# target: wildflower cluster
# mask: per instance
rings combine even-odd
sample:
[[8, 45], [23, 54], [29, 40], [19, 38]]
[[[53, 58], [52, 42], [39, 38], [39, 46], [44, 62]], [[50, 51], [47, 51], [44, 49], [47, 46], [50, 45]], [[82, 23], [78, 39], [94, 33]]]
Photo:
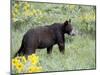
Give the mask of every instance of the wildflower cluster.
[[19, 56], [13, 59], [12, 60], [12, 71], [15, 73], [27, 73], [40, 72], [42, 71], [42, 67], [41, 67], [39, 62], [39, 58], [36, 54], [32, 54], [31, 56], [30, 54], [26, 60], [25, 56]]
[[20, 3], [15, 2], [12, 9], [12, 18], [13, 22], [17, 22], [16, 21], [21, 19], [24, 20], [22, 19], [27, 18], [31, 16], [35, 17], [39, 17], [37, 16], [41, 17], [43, 12], [39, 9], [35, 9], [34, 7], [31, 7], [31, 4], [27, 2], [20, 2], [22, 3], [18, 2]]
[[92, 12], [85, 14], [79, 16], [79, 18], [81, 21], [85, 21], [90, 22], [95, 20], [95, 13], [90, 13]]

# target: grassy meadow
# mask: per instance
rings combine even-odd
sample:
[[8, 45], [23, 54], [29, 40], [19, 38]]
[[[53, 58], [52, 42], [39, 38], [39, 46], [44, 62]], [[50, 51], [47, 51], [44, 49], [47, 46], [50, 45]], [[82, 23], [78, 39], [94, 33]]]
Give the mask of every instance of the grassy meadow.
[[[41, 66], [43, 70], [42, 72], [55, 71], [62, 71], [75, 70], [90, 69], [94, 69], [96, 68], [96, 64], [95, 62], [96, 58], [95, 56], [96, 52], [96, 48], [95, 44], [96, 40], [95, 36], [96, 30], [95, 30], [96, 25], [95, 21], [96, 23], [96, 8], [95, 6], [81, 5], [62, 4], [60, 4], [44, 3], [26, 2], [16, 1], [12, 1], [12, 16], [11, 21], [12, 19], [11, 32], [11, 57], [13, 57], [20, 47], [23, 36], [28, 30], [28, 29], [33, 28], [40, 26], [43, 26], [52, 24], [56, 22], [61, 23], [63, 23], [65, 20], [70, 19], [72, 20], [73, 27], [75, 28], [75, 33], [76, 31], [77, 35], [72, 37], [65, 34], [65, 41], [66, 39], [65, 46], [65, 53], [64, 55], [60, 53], [57, 45], [54, 46], [51, 55], [48, 55], [46, 49], [38, 49], [37, 48], [36, 53], [39, 57], [39, 63]], [[25, 70], [24, 73], [26, 72]]]

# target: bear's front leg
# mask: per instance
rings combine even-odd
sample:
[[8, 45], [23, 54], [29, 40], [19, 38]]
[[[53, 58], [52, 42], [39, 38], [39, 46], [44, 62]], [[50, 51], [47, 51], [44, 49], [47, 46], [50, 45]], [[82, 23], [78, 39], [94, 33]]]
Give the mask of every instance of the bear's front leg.
[[59, 49], [62, 54], [64, 54], [65, 50], [65, 46], [64, 43], [58, 43]]
[[65, 50], [65, 43], [64, 45], [65, 41], [64, 34], [58, 31], [57, 34], [57, 43], [59, 47], [60, 52], [64, 54]]

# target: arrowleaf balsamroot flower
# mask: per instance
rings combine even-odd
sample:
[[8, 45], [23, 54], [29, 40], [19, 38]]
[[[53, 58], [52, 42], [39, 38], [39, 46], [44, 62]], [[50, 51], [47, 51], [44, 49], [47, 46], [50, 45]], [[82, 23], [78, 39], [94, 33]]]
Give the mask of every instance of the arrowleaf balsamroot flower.
[[29, 74], [30, 73], [35, 72], [41, 72], [42, 71], [42, 67], [32, 66], [31, 65], [28, 69]]
[[[17, 73], [18, 72], [18, 73], [24, 73], [25, 72], [25, 73], [28, 72], [28, 73], [32, 73], [32, 72], [41, 72], [42, 71], [42, 67], [40, 66], [40, 64], [39, 64], [39, 57], [36, 54], [33, 54], [28, 56], [28, 59], [25, 58], [25, 56], [18, 56], [16, 58], [12, 59], [12, 66], [14, 70]], [[26, 66], [28, 67], [26, 68]], [[28, 66], [27, 65], [28, 65]]]
[[16, 58], [14, 59], [12, 59], [12, 65], [14, 65], [14, 66], [21, 61]]
[[25, 57], [26, 56], [22, 56], [21, 61], [24, 63], [28, 62], [27, 61]]
[[18, 72], [22, 72], [24, 68], [24, 65], [20, 62], [21, 63], [17, 63], [15, 66], [18, 71]]
[[39, 61], [39, 57], [34, 54], [33, 54], [29, 56], [28, 55], [28, 60], [34, 65], [36, 65]]

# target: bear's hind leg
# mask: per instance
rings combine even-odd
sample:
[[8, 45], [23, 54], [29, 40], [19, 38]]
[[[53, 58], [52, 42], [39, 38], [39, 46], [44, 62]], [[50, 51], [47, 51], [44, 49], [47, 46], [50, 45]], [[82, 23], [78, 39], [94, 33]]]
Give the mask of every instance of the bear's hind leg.
[[47, 54], [51, 54], [52, 52], [52, 50], [53, 46], [51, 46], [47, 48]]

